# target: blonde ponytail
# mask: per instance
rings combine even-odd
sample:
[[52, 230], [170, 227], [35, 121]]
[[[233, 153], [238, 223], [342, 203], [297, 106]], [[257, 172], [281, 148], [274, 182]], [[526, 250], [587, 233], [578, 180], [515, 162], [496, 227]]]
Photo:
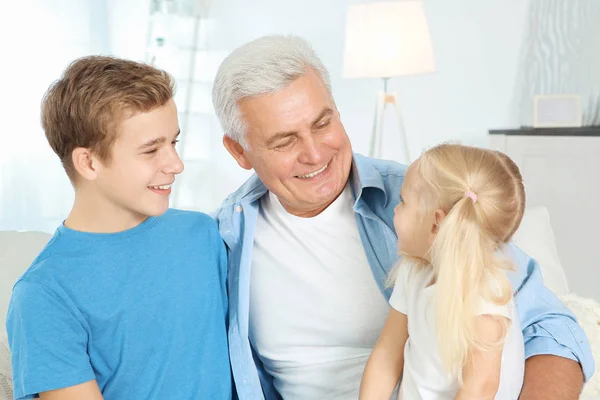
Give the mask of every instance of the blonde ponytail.
[[[469, 197], [460, 200], [450, 211], [441, 225], [431, 250], [431, 261], [436, 277], [436, 326], [441, 359], [448, 372], [462, 380], [461, 371], [467, 361], [469, 350], [475, 347], [490, 348], [502, 343], [482, 343], [477, 336], [475, 330], [475, 317], [482, 298], [502, 306], [507, 304], [511, 297], [511, 287], [506, 277], [498, 272], [507, 266], [494, 256], [496, 242], [480, 228], [473, 201]], [[490, 282], [499, 282], [497, 291]]]

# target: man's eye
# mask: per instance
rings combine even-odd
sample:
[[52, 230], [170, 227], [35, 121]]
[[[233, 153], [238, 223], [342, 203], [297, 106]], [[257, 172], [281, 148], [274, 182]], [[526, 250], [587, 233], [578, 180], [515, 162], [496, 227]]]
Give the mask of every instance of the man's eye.
[[290, 146], [293, 142], [293, 140], [289, 140], [285, 142], [276, 146], [275, 145], [275, 149], [280, 150], [282, 150]]
[[331, 120], [328, 120], [323, 122], [318, 125], [317, 126], [318, 129], [322, 129], [328, 127], [330, 124]]

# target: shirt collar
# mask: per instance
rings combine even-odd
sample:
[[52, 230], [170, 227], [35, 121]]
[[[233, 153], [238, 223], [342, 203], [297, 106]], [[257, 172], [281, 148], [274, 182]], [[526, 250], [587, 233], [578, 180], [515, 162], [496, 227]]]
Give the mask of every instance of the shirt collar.
[[387, 206], [388, 199], [383, 178], [381, 174], [373, 164], [370, 158], [355, 153], [353, 157], [353, 162], [350, 176], [350, 180], [354, 193], [357, 202], [361, 199], [366, 188], [374, 188], [380, 190], [384, 196], [384, 202]]

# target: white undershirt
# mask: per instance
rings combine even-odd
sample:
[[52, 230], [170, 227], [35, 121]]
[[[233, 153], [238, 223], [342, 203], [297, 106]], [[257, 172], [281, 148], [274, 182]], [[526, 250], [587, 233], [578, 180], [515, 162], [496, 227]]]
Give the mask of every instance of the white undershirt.
[[[436, 285], [429, 285], [433, 277], [433, 270], [429, 268], [418, 269], [407, 265], [402, 265], [399, 270], [390, 303], [393, 308], [406, 315], [408, 319], [409, 338], [405, 346], [404, 354], [405, 358], [403, 376], [398, 399], [407, 400], [453, 400], [459, 388], [458, 380], [446, 374], [440, 359], [433, 304]], [[492, 303], [482, 302], [479, 314], [501, 315], [511, 319], [511, 323], [503, 351], [500, 382], [500, 386], [496, 396], [496, 400], [517, 400], [522, 387], [524, 370], [524, 343], [517, 312], [513, 302], [506, 306], [498, 306]]]
[[383, 327], [389, 308], [373, 277], [361, 242], [353, 209], [353, 197], [349, 186], [322, 214], [312, 218], [301, 218], [287, 213], [276, 197], [270, 193], [261, 200], [261, 210], [257, 221], [252, 261], [250, 295], [250, 338], [267, 370], [274, 378], [274, 385], [284, 399], [356, 399], [365, 365]]

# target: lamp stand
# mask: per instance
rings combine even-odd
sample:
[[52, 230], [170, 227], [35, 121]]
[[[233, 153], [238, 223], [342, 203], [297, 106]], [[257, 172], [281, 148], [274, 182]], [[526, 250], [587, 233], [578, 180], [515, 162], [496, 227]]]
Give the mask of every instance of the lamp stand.
[[377, 98], [374, 118], [373, 129], [370, 142], [369, 155], [371, 157], [379, 158], [382, 156], [383, 140], [383, 119], [385, 110], [388, 105], [394, 106], [398, 120], [398, 125], [402, 149], [403, 151], [401, 157], [396, 158], [396, 160], [407, 165], [410, 161], [407, 137], [403, 122], [402, 115], [397, 99], [396, 93], [389, 93], [387, 90], [387, 85], [389, 78], [383, 78], [384, 90], [377, 93]]

